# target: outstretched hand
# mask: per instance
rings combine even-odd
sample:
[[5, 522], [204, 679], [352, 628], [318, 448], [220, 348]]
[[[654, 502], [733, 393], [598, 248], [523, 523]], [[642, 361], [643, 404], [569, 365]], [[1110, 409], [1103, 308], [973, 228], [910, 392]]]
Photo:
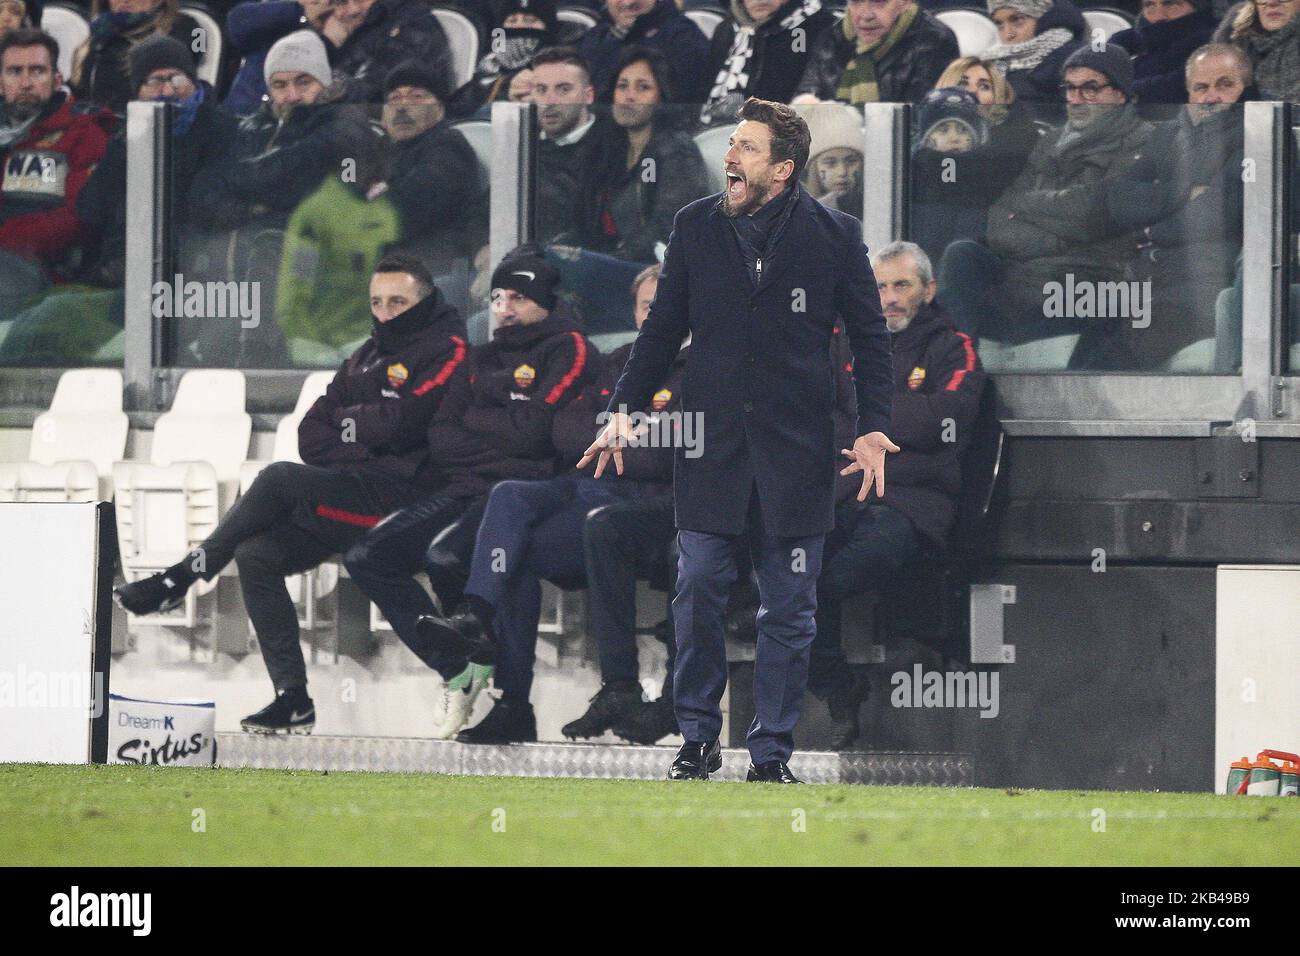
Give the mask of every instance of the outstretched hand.
[[842, 449], [841, 454], [850, 459], [850, 464], [839, 473], [846, 476], [861, 471], [863, 475], [862, 485], [857, 497], [857, 501], [865, 501], [874, 481], [877, 497], [883, 498], [885, 491], [885, 457], [887, 452], [896, 453], [901, 450], [884, 433], [877, 431], [857, 438], [852, 449]]
[[624, 471], [622, 450], [630, 443], [634, 430], [628, 415], [621, 412], [611, 413], [609, 420], [577, 464], [578, 469], [584, 469], [593, 459], [597, 460], [594, 477], [600, 478], [612, 456], [617, 474], [621, 476]]

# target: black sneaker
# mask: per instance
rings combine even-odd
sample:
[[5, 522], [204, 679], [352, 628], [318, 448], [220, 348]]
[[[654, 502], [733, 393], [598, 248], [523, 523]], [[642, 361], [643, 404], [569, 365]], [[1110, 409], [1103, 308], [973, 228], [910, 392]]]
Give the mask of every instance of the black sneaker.
[[439, 653], [449, 658], [466, 658], [469, 662], [477, 664], [495, 664], [496, 646], [491, 627], [470, 610], [463, 610], [453, 614], [450, 618], [437, 615], [423, 615], [418, 618], [415, 626], [418, 634], [433, 644]]
[[314, 728], [315, 714], [313, 702], [303, 690], [297, 693], [291, 692], [280, 693], [267, 707], [241, 720], [241, 730], [256, 734], [310, 734]]
[[604, 684], [592, 698], [585, 714], [562, 727], [562, 735], [569, 739], [591, 738], [599, 736], [619, 723], [637, 713], [643, 704], [642, 689], [636, 681], [621, 680]]
[[671, 698], [667, 696], [662, 696], [658, 700], [640, 705], [634, 713], [613, 727], [615, 734], [631, 743], [643, 745], [653, 745], [665, 737], [678, 734], [679, 730]]
[[139, 616], [161, 613], [175, 608], [184, 602], [188, 586], [177, 581], [169, 571], [164, 570], [132, 582], [117, 586], [113, 591], [115, 603], [130, 613]]
[[458, 742], [470, 744], [495, 744], [499, 745], [528, 742], [535, 742], [537, 738], [535, 715], [531, 703], [513, 703], [501, 698], [495, 704], [479, 724], [460, 733], [456, 738]]

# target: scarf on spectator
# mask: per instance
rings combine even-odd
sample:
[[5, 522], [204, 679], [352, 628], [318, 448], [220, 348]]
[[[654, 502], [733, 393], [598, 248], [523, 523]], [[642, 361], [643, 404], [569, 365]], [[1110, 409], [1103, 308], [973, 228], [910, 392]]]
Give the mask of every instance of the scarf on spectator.
[[197, 83], [193, 93], [187, 98], [183, 100], [165, 96], [162, 101], [177, 105], [178, 109], [173, 122], [173, 137], [180, 138], [187, 134], [194, 122], [199, 108], [206, 98], [204, 83]]
[[486, 83], [505, 73], [513, 72], [527, 65], [533, 56], [544, 44], [548, 44], [551, 39], [547, 31], [535, 28], [502, 28], [502, 39], [493, 43], [493, 49], [479, 61], [476, 71], [481, 78], [480, 82]]
[[[896, 44], [919, 14], [919, 7], [914, 1], [904, 10], [884, 37], [874, 43], [864, 44], [858, 40], [855, 56], [847, 63], [836, 91], [835, 99], [852, 104], [879, 101], [879, 84], [875, 66]], [[856, 32], [849, 17], [845, 16], [842, 26], [846, 39], [856, 40]]]
[[117, 34], [126, 34], [151, 21], [158, 15], [156, 10], [139, 12], [123, 13], [105, 12], [96, 17], [91, 24], [91, 34], [94, 39], [101, 42]]
[[[701, 113], [701, 121], [706, 124], [718, 119], [730, 119], [741, 104], [743, 92], [755, 78], [749, 72], [749, 65], [755, 49], [754, 37], [761, 25], [744, 8], [743, 0], [731, 0], [730, 9], [735, 25], [732, 43]], [[789, 32], [800, 26], [823, 8], [822, 0], [805, 0], [778, 22], [778, 31]]]
[[33, 126], [42, 119], [51, 115], [59, 109], [66, 100], [67, 94], [62, 91], [56, 91], [53, 97], [46, 104], [25, 117], [16, 117], [11, 114], [11, 110], [0, 101], [0, 149], [5, 149], [25, 139]]
[[1242, 49], [1250, 58], [1254, 66], [1255, 83], [1264, 91], [1286, 101], [1300, 101], [1300, 15], [1296, 15], [1278, 31], [1266, 32], [1256, 25], [1241, 35], [1232, 38], [1230, 42]]
[[998, 43], [981, 53], [981, 59], [997, 68], [1005, 77], [1007, 73], [1032, 70], [1041, 64], [1045, 58], [1072, 39], [1071, 31], [1062, 27], [1050, 29], [1024, 42], [1016, 44]]

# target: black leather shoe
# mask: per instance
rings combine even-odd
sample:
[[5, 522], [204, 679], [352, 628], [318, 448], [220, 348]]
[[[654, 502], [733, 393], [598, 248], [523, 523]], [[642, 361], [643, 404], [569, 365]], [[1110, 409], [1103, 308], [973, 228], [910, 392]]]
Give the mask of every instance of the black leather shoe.
[[720, 742], [716, 739], [710, 742], [695, 742], [689, 741], [683, 744], [671, 765], [667, 777], [671, 780], [707, 780], [710, 774], [720, 771], [722, 760]]
[[747, 782], [757, 782], [787, 784], [797, 784], [802, 783], [790, 771], [786, 763], [780, 760], [772, 760], [757, 764], [750, 763], [747, 774]]
[[421, 637], [431, 642], [441, 654], [452, 658], [461, 657], [477, 664], [495, 664], [496, 648], [491, 627], [479, 618], [472, 610], [462, 610], [449, 618], [436, 615], [422, 615], [416, 621], [416, 631]]
[[463, 731], [455, 738], [458, 742], [472, 744], [491, 744], [502, 745], [516, 743], [535, 742], [537, 738], [535, 715], [530, 703], [512, 703], [503, 699], [498, 701], [478, 725]]

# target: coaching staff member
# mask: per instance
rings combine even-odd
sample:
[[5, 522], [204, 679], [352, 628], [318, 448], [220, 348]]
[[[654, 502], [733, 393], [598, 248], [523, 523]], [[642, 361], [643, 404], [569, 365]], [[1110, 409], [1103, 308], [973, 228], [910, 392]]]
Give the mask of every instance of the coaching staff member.
[[609, 404], [611, 419], [587, 451], [582, 466], [598, 456], [597, 476], [612, 458], [621, 472], [621, 448], [632, 435], [631, 422], [620, 410], [646, 407], [689, 332], [693, 341], [682, 384], [682, 411], [702, 418], [703, 450], [695, 459], [677, 449], [673, 486], [680, 556], [673, 610], [679, 647], [674, 684], [674, 708], [685, 743], [669, 768], [670, 779], [705, 779], [720, 768], [721, 698], [727, 679], [723, 619], [730, 588], [737, 574], [736, 549], [746, 538], [761, 590], [754, 682], [755, 717], [748, 733], [749, 781], [798, 783], [787, 767], [806, 683], [824, 535], [833, 527], [834, 447], [832, 418], [835, 392], [829, 357], [832, 328], [841, 317], [853, 352], [859, 428], [844, 474], [863, 472], [862, 500], [871, 486], [883, 497], [885, 453], [900, 450], [887, 438], [893, 391], [890, 339], [858, 219], [820, 205], [798, 183], [811, 143], [807, 124], [789, 106], [750, 97], [742, 107], [724, 161], [727, 185], [723, 193], [693, 202], [677, 212], [655, 300]]

